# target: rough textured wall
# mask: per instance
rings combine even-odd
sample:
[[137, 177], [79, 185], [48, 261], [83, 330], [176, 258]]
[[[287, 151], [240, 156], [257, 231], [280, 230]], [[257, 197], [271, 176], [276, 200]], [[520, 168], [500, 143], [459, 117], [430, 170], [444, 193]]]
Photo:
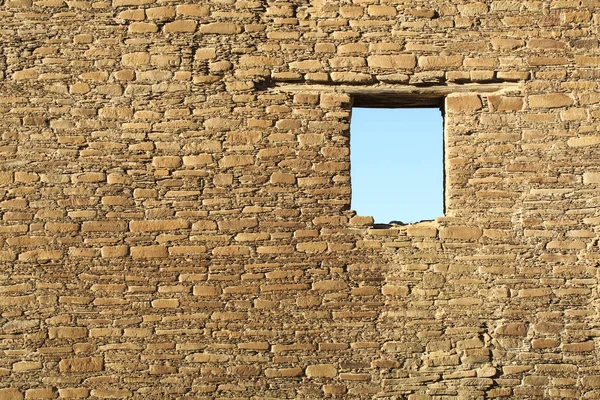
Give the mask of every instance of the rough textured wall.
[[[199, 2], [140, 0], [86, 1], [40, 0], [0, 0], [0, 237], [0, 399], [97, 398], [291, 399], [344, 398], [369, 399], [600, 398], [598, 290], [600, 176], [599, 1], [415, 1], [411, 0], [265, 1], [219, 0]], [[446, 174], [446, 216], [426, 223], [380, 228], [350, 210], [349, 119], [356, 88], [387, 88], [396, 92], [418, 87], [412, 95], [382, 94], [383, 100], [417, 102], [431, 84], [445, 102]]]

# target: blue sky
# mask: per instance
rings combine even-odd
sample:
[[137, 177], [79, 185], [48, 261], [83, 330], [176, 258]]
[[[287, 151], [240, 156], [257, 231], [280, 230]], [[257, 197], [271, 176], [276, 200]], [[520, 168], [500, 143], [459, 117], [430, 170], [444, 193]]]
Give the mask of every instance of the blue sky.
[[391, 109], [353, 108], [350, 128], [351, 146], [352, 209], [362, 216], [373, 216], [376, 223], [387, 223], [391, 221], [414, 222], [431, 219], [443, 215], [443, 124], [440, 110], [436, 108]]

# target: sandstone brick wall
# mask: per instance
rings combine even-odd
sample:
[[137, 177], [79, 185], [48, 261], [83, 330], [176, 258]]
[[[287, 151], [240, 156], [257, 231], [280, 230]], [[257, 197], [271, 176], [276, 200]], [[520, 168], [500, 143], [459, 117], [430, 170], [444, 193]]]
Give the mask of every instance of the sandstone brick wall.
[[[96, 398], [185, 399], [377, 399], [600, 398], [598, 260], [600, 256], [600, 91], [598, 87], [600, 2], [592, 0], [513, 1], [279, 0], [112, 0], [0, 0], [0, 399]], [[409, 105], [439, 102], [445, 113], [446, 215], [430, 222], [381, 228], [350, 210], [349, 123], [353, 101]]]

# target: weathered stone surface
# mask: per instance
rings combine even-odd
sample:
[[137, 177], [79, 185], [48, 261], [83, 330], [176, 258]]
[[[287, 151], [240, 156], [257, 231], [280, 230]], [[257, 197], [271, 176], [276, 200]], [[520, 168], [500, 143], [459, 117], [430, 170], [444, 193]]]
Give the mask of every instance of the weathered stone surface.
[[102, 371], [104, 368], [104, 360], [100, 357], [81, 357], [75, 358], [64, 359], [59, 362], [59, 368], [61, 373], [74, 373], [91, 372]]
[[[114, 0], [108, 1], [0, 0], [0, 142], [0, 398], [245, 398], [249, 399], [384, 398], [600, 398], [597, 303], [600, 207], [598, 0], [531, 1], [501, 0], [468, 2], [346, 1], [196, 1]], [[357, 134], [352, 107], [439, 107], [443, 113], [443, 152], [440, 156], [440, 212], [419, 223], [376, 224], [369, 211], [353, 212], [359, 163], [350, 159]], [[402, 174], [414, 177], [417, 186], [425, 166], [420, 158]], [[398, 186], [397, 173], [371, 172], [383, 185]], [[367, 121], [366, 139], [378, 146], [378, 121]], [[415, 128], [398, 132], [401, 138], [425, 135], [418, 120]], [[402, 198], [418, 198], [415, 188], [399, 187]], [[372, 204], [376, 210], [382, 199], [375, 195]]]

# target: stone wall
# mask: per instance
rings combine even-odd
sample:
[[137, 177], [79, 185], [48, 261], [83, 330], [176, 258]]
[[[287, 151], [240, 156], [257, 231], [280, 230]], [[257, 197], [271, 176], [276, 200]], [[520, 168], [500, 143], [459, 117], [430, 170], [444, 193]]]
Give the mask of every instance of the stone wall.
[[[163, 0], [0, 0], [0, 263], [0, 399], [94, 398], [293, 399], [343, 398], [376, 399], [600, 398], [598, 260], [600, 253], [600, 91], [598, 87], [600, 0], [511, 1], [317, 0], [219, 0], [188, 2]], [[381, 228], [350, 210], [349, 123], [353, 101], [411, 105], [436, 101], [445, 112], [446, 215], [430, 222]]]

